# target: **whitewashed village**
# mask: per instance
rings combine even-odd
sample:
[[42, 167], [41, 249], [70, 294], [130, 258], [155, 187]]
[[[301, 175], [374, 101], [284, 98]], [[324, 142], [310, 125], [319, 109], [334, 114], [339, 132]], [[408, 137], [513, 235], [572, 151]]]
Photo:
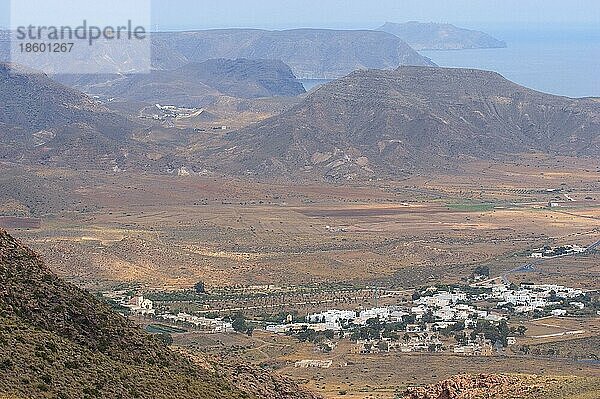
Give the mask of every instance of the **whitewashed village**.
[[[219, 317], [204, 314], [176, 313], [155, 309], [153, 301], [142, 296], [123, 296], [124, 291], [110, 295], [132, 316], [167, 325], [183, 327], [201, 333], [239, 333], [252, 334], [253, 329], [260, 329], [272, 334], [280, 334], [295, 337], [301, 341], [315, 343], [315, 350], [327, 353], [334, 351], [339, 340], [351, 340], [353, 354], [373, 354], [392, 351], [407, 352], [446, 352], [469, 356], [488, 356], [503, 351], [507, 346], [516, 344], [526, 331], [524, 327], [508, 327], [507, 321], [511, 319], [524, 320], [553, 316], [576, 315], [589, 305], [588, 298], [582, 290], [556, 285], [523, 284], [519, 286], [508, 284], [500, 278], [491, 281], [453, 287], [429, 287], [417, 290], [412, 295], [410, 300], [394, 305], [380, 306], [358, 310], [324, 309], [318, 312], [300, 316], [289, 314], [279, 323], [257, 319], [239, 321], [239, 317], [230, 315]], [[297, 363], [296, 367], [329, 367], [328, 362], [307, 360]]]
[[[347, 337], [356, 343], [354, 353], [366, 354], [396, 350], [403, 352], [433, 352], [450, 351], [458, 354], [486, 356], [516, 342], [526, 332], [522, 329], [509, 329], [506, 322], [512, 316], [522, 316], [542, 317], [548, 315], [562, 316], [585, 308], [585, 295], [581, 290], [555, 285], [525, 285], [514, 287], [500, 283], [489, 283], [474, 289], [468, 287], [445, 290], [433, 287], [414, 293], [412, 304], [371, 308], [359, 312], [333, 309], [307, 315], [304, 321], [294, 322], [290, 318], [287, 323], [266, 326], [266, 330], [275, 333], [293, 335], [308, 331], [321, 332], [334, 332], [333, 336]], [[324, 351], [332, 350], [335, 346], [333, 339], [319, 344]]]
[[[511, 283], [506, 275], [489, 279], [489, 268], [477, 267], [468, 283], [460, 285], [424, 287], [400, 293], [379, 287], [367, 287], [338, 291], [333, 287], [322, 286], [312, 294], [303, 287], [256, 286], [212, 293], [208, 295], [202, 282], [198, 283], [192, 292], [180, 296], [161, 293], [154, 301], [141, 295], [131, 295], [131, 291], [124, 290], [104, 294], [107, 299], [122, 310], [123, 315], [143, 321], [153, 328], [151, 332], [164, 334], [186, 332], [201, 334], [246, 334], [250, 336], [257, 330], [273, 336], [284, 335], [314, 346], [314, 350], [325, 355], [332, 353], [343, 343], [346, 351], [358, 356], [392, 352], [409, 353], [449, 353], [460, 356], [490, 356], [504, 353], [509, 346], [517, 345], [520, 340], [553, 338], [557, 335], [579, 336], [586, 333], [581, 330], [571, 330], [549, 335], [527, 335], [527, 322], [540, 321], [554, 317], [594, 317], [600, 315], [600, 306], [583, 290], [556, 284]], [[523, 271], [544, 260], [583, 253], [588, 249], [574, 245], [564, 245], [557, 247], [544, 246], [529, 253], [534, 262], [514, 270]], [[330, 368], [333, 361], [304, 359], [296, 362], [294, 367], [307, 368]], [[298, 305], [307, 305], [310, 311], [298, 312]], [[386, 297], [385, 305], [379, 302], [379, 297]], [[374, 296], [359, 298], [361, 293]], [[368, 302], [375, 306], [365, 306]]]

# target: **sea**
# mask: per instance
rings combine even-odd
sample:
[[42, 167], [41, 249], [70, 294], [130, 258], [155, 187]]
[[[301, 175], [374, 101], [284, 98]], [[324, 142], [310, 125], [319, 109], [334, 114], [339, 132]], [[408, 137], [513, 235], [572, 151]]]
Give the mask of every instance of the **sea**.
[[420, 51], [421, 54], [429, 58], [441, 67], [464, 67], [496, 71], [508, 79], [519, 84], [542, 92], [569, 97], [600, 97], [600, 27], [595, 29], [547, 30], [528, 30], [488, 31], [491, 35], [507, 42], [508, 48], [441, 51]]
[[[516, 29], [504, 30], [485, 30], [495, 37], [507, 42], [508, 48], [440, 51], [420, 51], [421, 54], [429, 58], [441, 67], [459, 67], [489, 70], [498, 72], [508, 79], [519, 84], [542, 92], [569, 97], [600, 97], [600, 27], [580, 29], [575, 28], [560, 30], [547, 29], [535, 30]], [[311, 79], [302, 81], [308, 91], [330, 81]]]
[[319, 87], [322, 85], [327, 83], [331, 81], [331, 79], [300, 79], [299, 81], [302, 83], [306, 91], [309, 92], [314, 89]]

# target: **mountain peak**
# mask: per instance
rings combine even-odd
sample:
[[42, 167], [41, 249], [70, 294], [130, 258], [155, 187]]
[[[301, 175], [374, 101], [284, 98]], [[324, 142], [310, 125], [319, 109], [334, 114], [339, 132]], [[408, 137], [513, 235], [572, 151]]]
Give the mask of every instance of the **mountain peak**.
[[[600, 104], [587, 99], [572, 99], [541, 93], [518, 85], [493, 72], [469, 69], [418, 67], [401, 67], [392, 71], [373, 70], [359, 71], [323, 86], [309, 95], [302, 103], [284, 113], [247, 128], [230, 134], [221, 152], [207, 154], [228, 162], [237, 172], [260, 175], [319, 175], [327, 179], [402, 177], [412, 173], [460, 167], [461, 159], [498, 159], [519, 153], [536, 152], [565, 155], [599, 156]], [[225, 151], [235, 145], [235, 151]]]

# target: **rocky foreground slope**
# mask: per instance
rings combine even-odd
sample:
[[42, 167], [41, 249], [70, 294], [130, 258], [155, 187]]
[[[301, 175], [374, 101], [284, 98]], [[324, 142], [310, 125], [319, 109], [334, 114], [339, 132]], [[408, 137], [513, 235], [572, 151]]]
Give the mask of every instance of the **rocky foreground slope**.
[[323, 86], [307, 97], [303, 102], [282, 114], [230, 134], [223, 146], [200, 155], [237, 172], [261, 176], [302, 175], [315, 175], [331, 179], [402, 177], [409, 174], [457, 168], [467, 160], [511, 159], [514, 154], [541, 153], [552, 155], [600, 157], [600, 101], [596, 99], [574, 99], [546, 94], [525, 88], [507, 80], [497, 73], [478, 70], [419, 67], [401, 67], [394, 71], [359, 71]]
[[491, 398], [498, 399], [560, 399], [595, 398], [600, 397], [600, 390], [597, 385], [599, 381], [595, 378], [571, 377], [546, 377], [530, 375], [491, 375], [482, 374], [478, 375], [458, 375], [427, 387], [421, 387], [409, 388], [402, 399], [487, 399]]
[[195, 399], [250, 398], [313, 399], [314, 395], [302, 391], [293, 384], [262, 372], [246, 373], [247, 379], [243, 385], [225, 376], [202, 367], [180, 354], [173, 352], [158, 340], [135, 327], [123, 317], [112, 312], [108, 306], [87, 293], [61, 280], [50, 272], [39, 257], [0, 229], [0, 397], [25, 398], [146, 398], [151, 399], [170, 398]]

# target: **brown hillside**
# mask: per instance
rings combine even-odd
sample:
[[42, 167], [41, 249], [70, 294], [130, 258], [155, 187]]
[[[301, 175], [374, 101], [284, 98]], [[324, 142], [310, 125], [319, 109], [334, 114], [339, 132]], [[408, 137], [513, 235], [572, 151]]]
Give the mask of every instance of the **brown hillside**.
[[515, 154], [532, 153], [572, 156], [600, 156], [600, 104], [590, 99], [574, 99], [541, 93], [510, 82], [497, 73], [477, 70], [421, 67], [401, 67], [394, 71], [360, 71], [321, 87], [300, 104], [284, 113], [229, 135], [226, 144], [203, 157], [209, 157], [214, 165], [221, 162], [240, 173], [260, 175], [294, 175], [311, 173], [329, 179], [370, 178], [401, 176], [417, 172], [458, 168], [465, 159], [505, 160]]
[[[256, 390], [247, 392], [237, 388], [224, 377], [200, 367], [183, 356], [172, 351], [158, 340], [137, 328], [121, 316], [111, 311], [109, 307], [86, 292], [64, 282], [52, 274], [37, 255], [0, 229], [0, 375], [0, 395], [34, 398], [183, 398], [250, 398], [258, 396], [254, 392], [268, 392], [264, 397], [283, 398], [314, 398], [310, 394], [302, 392], [292, 384], [279, 382], [277, 378], [260, 377], [270, 385], [262, 388], [258, 379], [252, 386]], [[278, 387], [284, 387], [285, 391], [277, 392]]]

